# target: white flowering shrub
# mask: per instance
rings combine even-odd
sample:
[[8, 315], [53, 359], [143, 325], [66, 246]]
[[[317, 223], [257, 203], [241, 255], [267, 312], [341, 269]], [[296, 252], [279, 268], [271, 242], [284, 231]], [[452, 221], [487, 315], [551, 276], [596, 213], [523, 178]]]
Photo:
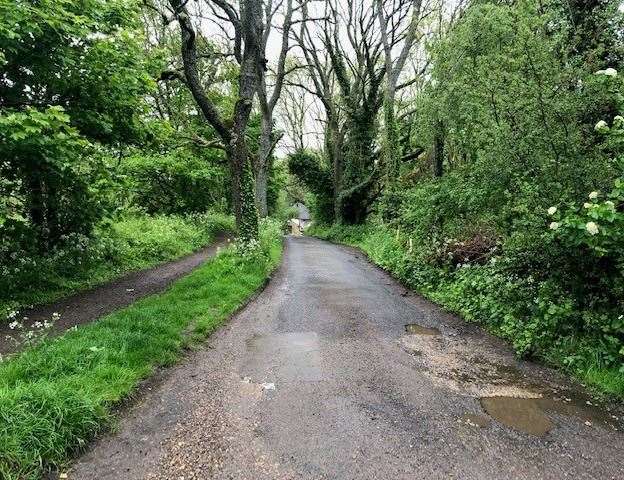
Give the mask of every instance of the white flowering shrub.
[[[620, 365], [620, 369], [624, 374], [624, 316], [620, 312], [624, 311], [624, 178], [617, 178], [610, 191], [605, 193], [595, 190], [588, 193], [586, 201], [581, 204], [573, 204], [548, 207], [546, 214], [550, 237], [553, 243], [562, 247], [560, 258], [566, 257], [568, 261], [563, 262], [565, 277], [560, 278], [559, 284], [567, 284], [567, 291], [577, 296], [571, 304], [573, 308], [562, 318], [563, 322], [575, 318], [579, 328], [587, 332], [592, 332], [600, 338], [602, 360], [608, 364]], [[608, 137], [608, 143], [617, 152], [624, 144], [624, 118], [616, 116], [610, 126], [606, 121], [601, 127], [601, 132]], [[566, 359], [570, 364], [583, 358], [581, 354], [571, 354]]]
[[624, 248], [624, 213], [621, 208], [624, 203], [624, 180], [618, 179], [615, 183], [614, 188], [609, 194], [602, 196], [597, 192], [591, 192], [588, 197], [588, 201], [584, 202], [582, 206], [574, 207], [564, 210], [551, 212], [553, 207], [549, 210], [549, 216], [553, 219], [548, 226], [556, 237], [572, 248], [583, 246], [598, 257], [609, 256], [619, 256], [619, 252]]

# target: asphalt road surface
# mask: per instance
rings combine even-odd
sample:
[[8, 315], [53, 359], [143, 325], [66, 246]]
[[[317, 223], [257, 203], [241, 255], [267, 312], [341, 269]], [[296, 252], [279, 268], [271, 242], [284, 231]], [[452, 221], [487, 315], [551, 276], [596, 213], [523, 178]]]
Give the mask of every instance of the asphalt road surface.
[[69, 479], [393, 479], [624, 479], [624, 441], [621, 411], [598, 405], [578, 387], [549, 369], [515, 359], [507, 345], [409, 292], [354, 250], [310, 238], [287, 238], [284, 263], [264, 292], [207, 341], [206, 346], [141, 389], [138, 400], [121, 414], [118, 431], [100, 439], [66, 472]]

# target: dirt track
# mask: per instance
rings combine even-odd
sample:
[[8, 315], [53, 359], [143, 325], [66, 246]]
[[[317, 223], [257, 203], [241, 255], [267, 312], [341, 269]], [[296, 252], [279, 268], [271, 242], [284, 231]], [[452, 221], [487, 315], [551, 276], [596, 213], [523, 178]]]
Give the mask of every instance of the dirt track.
[[189, 355], [184, 363], [170, 370], [162, 381], [142, 391], [139, 401], [121, 416], [119, 432], [100, 439], [68, 472], [69, 479], [339, 479], [624, 479], [624, 441], [621, 411], [608, 411], [583, 394], [582, 390], [551, 370], [517, 360], [505, 344], [408, 292], [355, 251], [310, 238], [288, 238], [283, 267], [262, 294], [227, 325], [214, 334], [203, 349]]
[[[54, 312], [61, 314], [59, 321], [55, 323], [49, 335], [57, 335], [75, 326], [88, 323], [114, 311], [129, 305], [146, 296], [164, 291], [172, 282], [188, 273], [216, 254], [219, 248], [223, 248], [227, 243], [228, 235], [222, 234], [216, 238], [214, 243], [194, 253], [173, 261], [150, 268], [132, 273], [98, 287], [72, 295], [52, 304], [45, 305], [22, 311], [20, 316], [27, 316], [26, 328], [38, 321], [50, 320]], [[0, 324], [0, 355], [15, 352], [17, 348], [15, 344], [6, 339], [6, 335], [15, 334], [6, 324]]]

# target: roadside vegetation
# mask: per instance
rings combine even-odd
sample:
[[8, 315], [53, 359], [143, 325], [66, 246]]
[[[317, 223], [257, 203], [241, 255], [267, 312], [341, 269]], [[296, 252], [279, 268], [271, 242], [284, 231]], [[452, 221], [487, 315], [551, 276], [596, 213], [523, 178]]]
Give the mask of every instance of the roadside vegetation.
[[[316, 207], [316, 235], [361, 247], [373, 260], [408, 285], [470, 321], [478, 322], [509, 341], [520, 356], [540, 359], [563, 368], [603, 392], [624, 398], [624, 103], [622, 17], [618, 2], [539, 2], [524, 0], [516, 2], [471, 2], [445, 14], [440, 25], [425, 20], [437, 7], [431, 5], [411, 11], [423, 36], [415, 41], [412, 60], [415, 67], [405, 69], [398, 84], [409, 84], [395, 97], [375, 89], [391, 84], [385, 49], [364, 45], [359, 57], [379, 70], [340, 65], [341, 47], [330, 35], [315, 41], [317, 46], [340, 52], [326, 60], [334, 69], [338, 85], [327, 105], [349, 110], [327, 126], [331, 141], [324, 150], [302, 149], [289, 157], [290, 168], [307, 186]], [[383, 102], [385, 115], [371, 122], [371, 103]], [[362, 97], [350, 81], [371, 87]], [[328, 29], [354, 30], [358, 27], [327, 25]], [[377, 10], [379, 21], [392, 10]], [[328, 120], [335, 110], [327, 109]], [[339, 76], [346, 69], [344, 82]]]
[[[238, 182], [240, 172], [228, 160], [231, 154], [202, 114], [186, 84], [169, 70], [182, 62], [178, 33], [166, 27], [154, 8], [173, 8], [162, 1], [150, 8], [142, 2], [127, 0], [80, 2], [67, 1], [19, 2], [0, 0], [0, 281], [0, 322], [22, 321], [18, 312], [29, 305], [46, 302], [106, 281], [127, 272], [148, 267], [192, 252], [210, 243], [219, 232], [230, 231], [249, 240], [256, 238], [257, 219], [252, 223], [250, 234], [240, 225], [241, 202], [232, 182]], [[237, 63], [234, 59], [205, 57], [196, 68], [203, 87], [209, 92], [213, 106], [226, 118], [234, 114], [239, 88]], [[283, 206], [278, 201], [285, 174], [284, 167], [273, 163], [272, 149], [264, 155], [264, 213], [276, 213]], [[261, 136], [261, 114], [247, 112], [248, 117], [242, 124], [252, 157]], [[253, 194], [246, 201], [246, 210], [257, 217]], [[202, 44], [201, 48], [214, 49], [216, 45]]]
[[0, 477], [6, 479], [35, 479], [50, 468], [57, 467], [97, 434], [110, 427], [116, 406], [135, 391], [141, 380], [154, 373], [157, 368], [171, 365], [183, 355], [184, 350], [198, 344], [261, 287], [279, 262], [281, 255], [281, 231], [276, 221], [267, 220], [262, 223], [259, 247], [251, 251], [232, 246], [187, 276], [175, 282], [167, 292], [141, 300], [131, 306], [54, 339], [49, 339], [0, 365]]

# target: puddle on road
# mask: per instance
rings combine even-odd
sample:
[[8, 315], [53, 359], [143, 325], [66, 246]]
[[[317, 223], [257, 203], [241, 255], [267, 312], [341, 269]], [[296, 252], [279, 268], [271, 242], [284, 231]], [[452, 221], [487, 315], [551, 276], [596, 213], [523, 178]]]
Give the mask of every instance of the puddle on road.
[[440, 331], [435, 328], [425, 327], [418, 324], [412, 323], [414, 324], [406, 324], [405, 329], [406, 333], [413, 335], [429, 335], [433, 336], [440, 335]]
[[481, 405], [486, 412], [493, 418], [504, 425], [514, 428], [523, 432], [538, 436], [543, 436], [554, 427], [553, 423], [543, 412], [539, 407], [536, 399], [505, 397], [487, 397], [480, 399]]
[[498, 397], [485, 397], [480, 399], [481, 407], [495, 420], [507, 426], [523, 432], [538, 436], [542, 436], [549, 432], [555, 426], [552, 420], [547, 416], [547, 412], [575, 418], [590, 427], [595, 424], [605, 427], [617, 428], [608, 414], [587, 401], [583, 403], [583, 399], [573, 397], [550, 398], [546, 397], [538, 398], [518, 398], [502, 396]]
[[[530, 369], [523, 369], [509, 356], [497, 352], [486, 337], [471, 336], [449, 337], [436, 330], [413, 324], [405, 326], [406, 333], [399, 340], [401, 345], [415, 360], [419, 374], [427, 376], [438, 386], [449, 389], [461, 395], [466, 395], [479, 399], [484, 417], [519, 431], [538, 436], [544, 436], [557, 425], [563, 426], [567, 423], [586, 428], [600, 427], [609, 430], [624, 430], [624, 422], [606, 408], [596, 405], [592, 399], [580, 390], [571, 389]], [[462, 423], [480, 426], [481, 419], [464, 416], [459, 419]]]

